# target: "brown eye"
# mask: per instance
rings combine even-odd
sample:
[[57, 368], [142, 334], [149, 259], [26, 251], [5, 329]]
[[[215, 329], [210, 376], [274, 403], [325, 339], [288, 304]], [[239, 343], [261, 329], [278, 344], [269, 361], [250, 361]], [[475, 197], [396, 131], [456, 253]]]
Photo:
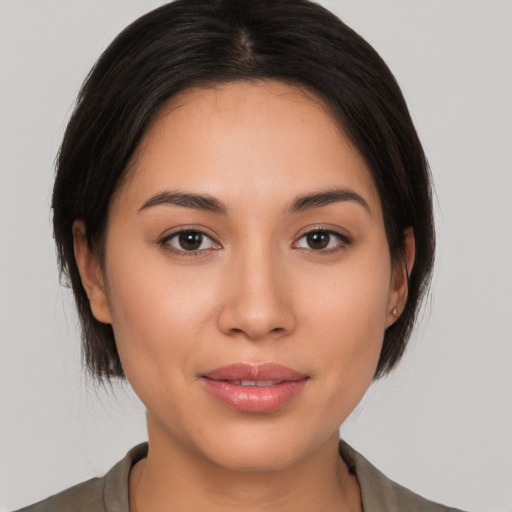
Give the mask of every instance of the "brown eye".
[[350, 245], [350, 241], [348, 237], [334, 231], [317, 229], [304, 234], [293, 246], [295, 248], [306, 249], [314, 251], [329, 251], [343, 248], [345, 246]]
[[323, 231], [317, 231], [306, 234], [306, 240], [307, 244], [311, 249], [318, 250], [325, 249], [329, 244], [331, 237], [330, 233]]
[[174, 233], [163, 240], [161, 244], [170, 246], [171, 249], [178, 252], [186, 252], [191, 253], [216, 248], [215, 242], [207, 235], [201, 231], [191, 230], [182, 230]]
[[191, 251], [198, 250], [201, 246], [203, 241], [203, 237], [202, 233], [191, 231], [183, 232], [178, 234], [178, 240], [180, 248], [187, 251]]

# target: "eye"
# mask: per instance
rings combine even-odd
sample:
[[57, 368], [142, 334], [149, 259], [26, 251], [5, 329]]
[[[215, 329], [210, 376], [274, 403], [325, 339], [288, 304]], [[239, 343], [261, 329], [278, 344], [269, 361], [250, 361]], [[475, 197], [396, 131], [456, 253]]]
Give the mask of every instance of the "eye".
[[301, 236], [293, 245], [294, 248], [308, 249], [314, 251], [325, 251], [330, 252], [350, 244], [350, 240], [346, 236], [336, 232], [328, 230], [317, 229], [308, 232]]
[[161, 241], [161, 245], [173, 251], [183, 253], [195, 253], [206, 250], [219, 248], [219, 245], [213, 241], [211, 237], [200, 231], [190, 229], [178, 231], [166, 237]]

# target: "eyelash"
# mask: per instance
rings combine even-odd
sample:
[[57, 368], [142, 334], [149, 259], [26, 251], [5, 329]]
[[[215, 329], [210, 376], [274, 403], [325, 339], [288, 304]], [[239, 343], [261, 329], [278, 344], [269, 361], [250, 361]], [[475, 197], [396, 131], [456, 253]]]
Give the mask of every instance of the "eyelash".
[[[309, 230], [300, 236], [297, 241], [292, 244], [292, 247], [306, 251], [312, 254], [320, 256], [334, 253], [340, 251], [352, 244], [352, 240], [348, 236], [332, 230], [319, 227]], [[331, 243], [331, 238], [333, 237], [339, 241], [334, 247], [321, 249], [315, 249], [308, 247], [298, 247], [299, 241], [310, 235], [321, 233], [329, 236], [329, 240], [328, 243]]]
[[[159, 245], [169, 252], [180, 257], [186, 258], [189, 257], [197, 257], [203, 255], [205, 251], [217, 250], [222, 247], [209, 235], [200, 229], [190, 228], [185, 228], [174, 232], [166, 236], [161, 240], [159, 241]], [[201, 244], [202, 245], [205, 238], [218, 247], [213, 248], [190, 250], [174, 248], [170, 243], [171, 240], [185, 234], [194, 234], [202, 237]]]
[[[209, 235], [200, 229], [186, 228], [174, 232], [166, 236], [159, 241], [159, 245], [169, 252], [180, 257], [195, 257], [202, 256], [207, 251], [217, 250], [222, 247]], [[347, 236], [333, 230], [325, 229], [319, 227], [310, 230], [301, 235], [292, 245], [292, 248], [309, 252], [319, 256], [334, 253], [344, 249], [352, 243], [351, 239]], [[204, 249], [189, 250], [176, 248], [171, 245], [170, 241], [184, 234], [192, 234], [201, 236], [201, 246], [205, 238], [218, 247], [211, 247]], [[331, 243], [331, 237], [337, 238], [338, 242], [335, 246], [330, 248], [316, 249], [309, 247], [299, 247], [298, 245], [301, 240], [306, 238], [307, 236], [321, 233], [329, 236], [328, 244]]]

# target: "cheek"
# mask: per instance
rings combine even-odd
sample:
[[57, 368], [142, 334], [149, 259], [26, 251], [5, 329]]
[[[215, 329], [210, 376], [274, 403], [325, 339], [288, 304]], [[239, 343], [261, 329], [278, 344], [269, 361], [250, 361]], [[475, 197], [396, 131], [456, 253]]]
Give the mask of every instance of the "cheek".
[[116, 261], [116, 265], [111, 266], [108, 283], [108, 294], [112, 317], [112, 324], [119, 354], [128, 379], [137, 392], [144, 390], [140, 388], [154, 388], [172, 379], [180, 379], [193, 364], [193, 356], [195, 348], [194, 342], [211, 322], [214, 304], [212, 287], [205, 286], [209, 281], [198, 276], [196, 272], [169, 272], [169, 267], [147, 259], [143, 265], [138, 265], [136, 261]]
[[327, 362], [334, 380], [332, 384], [360, 393], [359, 387], [365, 389], [372, 379], [379, 359], [386, 324], [388, 299], [390, 282], [390, 264], [387, 257], [354, 260], [350, 265], [343, 266], [331, 272], [329, 278], [324, 279], [322, 286], [312, 287], [312, 282], [305, 285], [310, 291], [304, 304], [304, 312], [302, 316], [305, 320], [309, 338], [314, 337], [324, 353], [323, 360]]
[[[387, 306], [390, 289], [391, 271], [391, 266], [387, 252], [383, 250], [374, 255], [358, 255], [347, 260], [347, 262], [307, 277], [301, 284], [305, 310], [304, 318], [322, 318], [321, 326], [330, 329], [338, 329], [348, 338], [359, 344], [364, 341], [365, 332], [377, 331], [383, 333], [387, 316]], [[315, 313], [307, 315], [307, 310]]]

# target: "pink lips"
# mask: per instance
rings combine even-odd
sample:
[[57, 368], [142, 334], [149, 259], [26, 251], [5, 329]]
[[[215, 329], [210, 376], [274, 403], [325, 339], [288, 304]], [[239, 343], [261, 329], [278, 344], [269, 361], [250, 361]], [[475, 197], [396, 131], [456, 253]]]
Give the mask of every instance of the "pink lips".
[[217, 368], [202, 375], [202, 381], [207, 391], [227, 406], [244, 412], [257, 413], [273, 412], [283, 406], [295, 397], [304, 387], [308, 380], [308, 376], [285, 366], [271, 363], [258, 365], [244, 364], [239, 363]]

